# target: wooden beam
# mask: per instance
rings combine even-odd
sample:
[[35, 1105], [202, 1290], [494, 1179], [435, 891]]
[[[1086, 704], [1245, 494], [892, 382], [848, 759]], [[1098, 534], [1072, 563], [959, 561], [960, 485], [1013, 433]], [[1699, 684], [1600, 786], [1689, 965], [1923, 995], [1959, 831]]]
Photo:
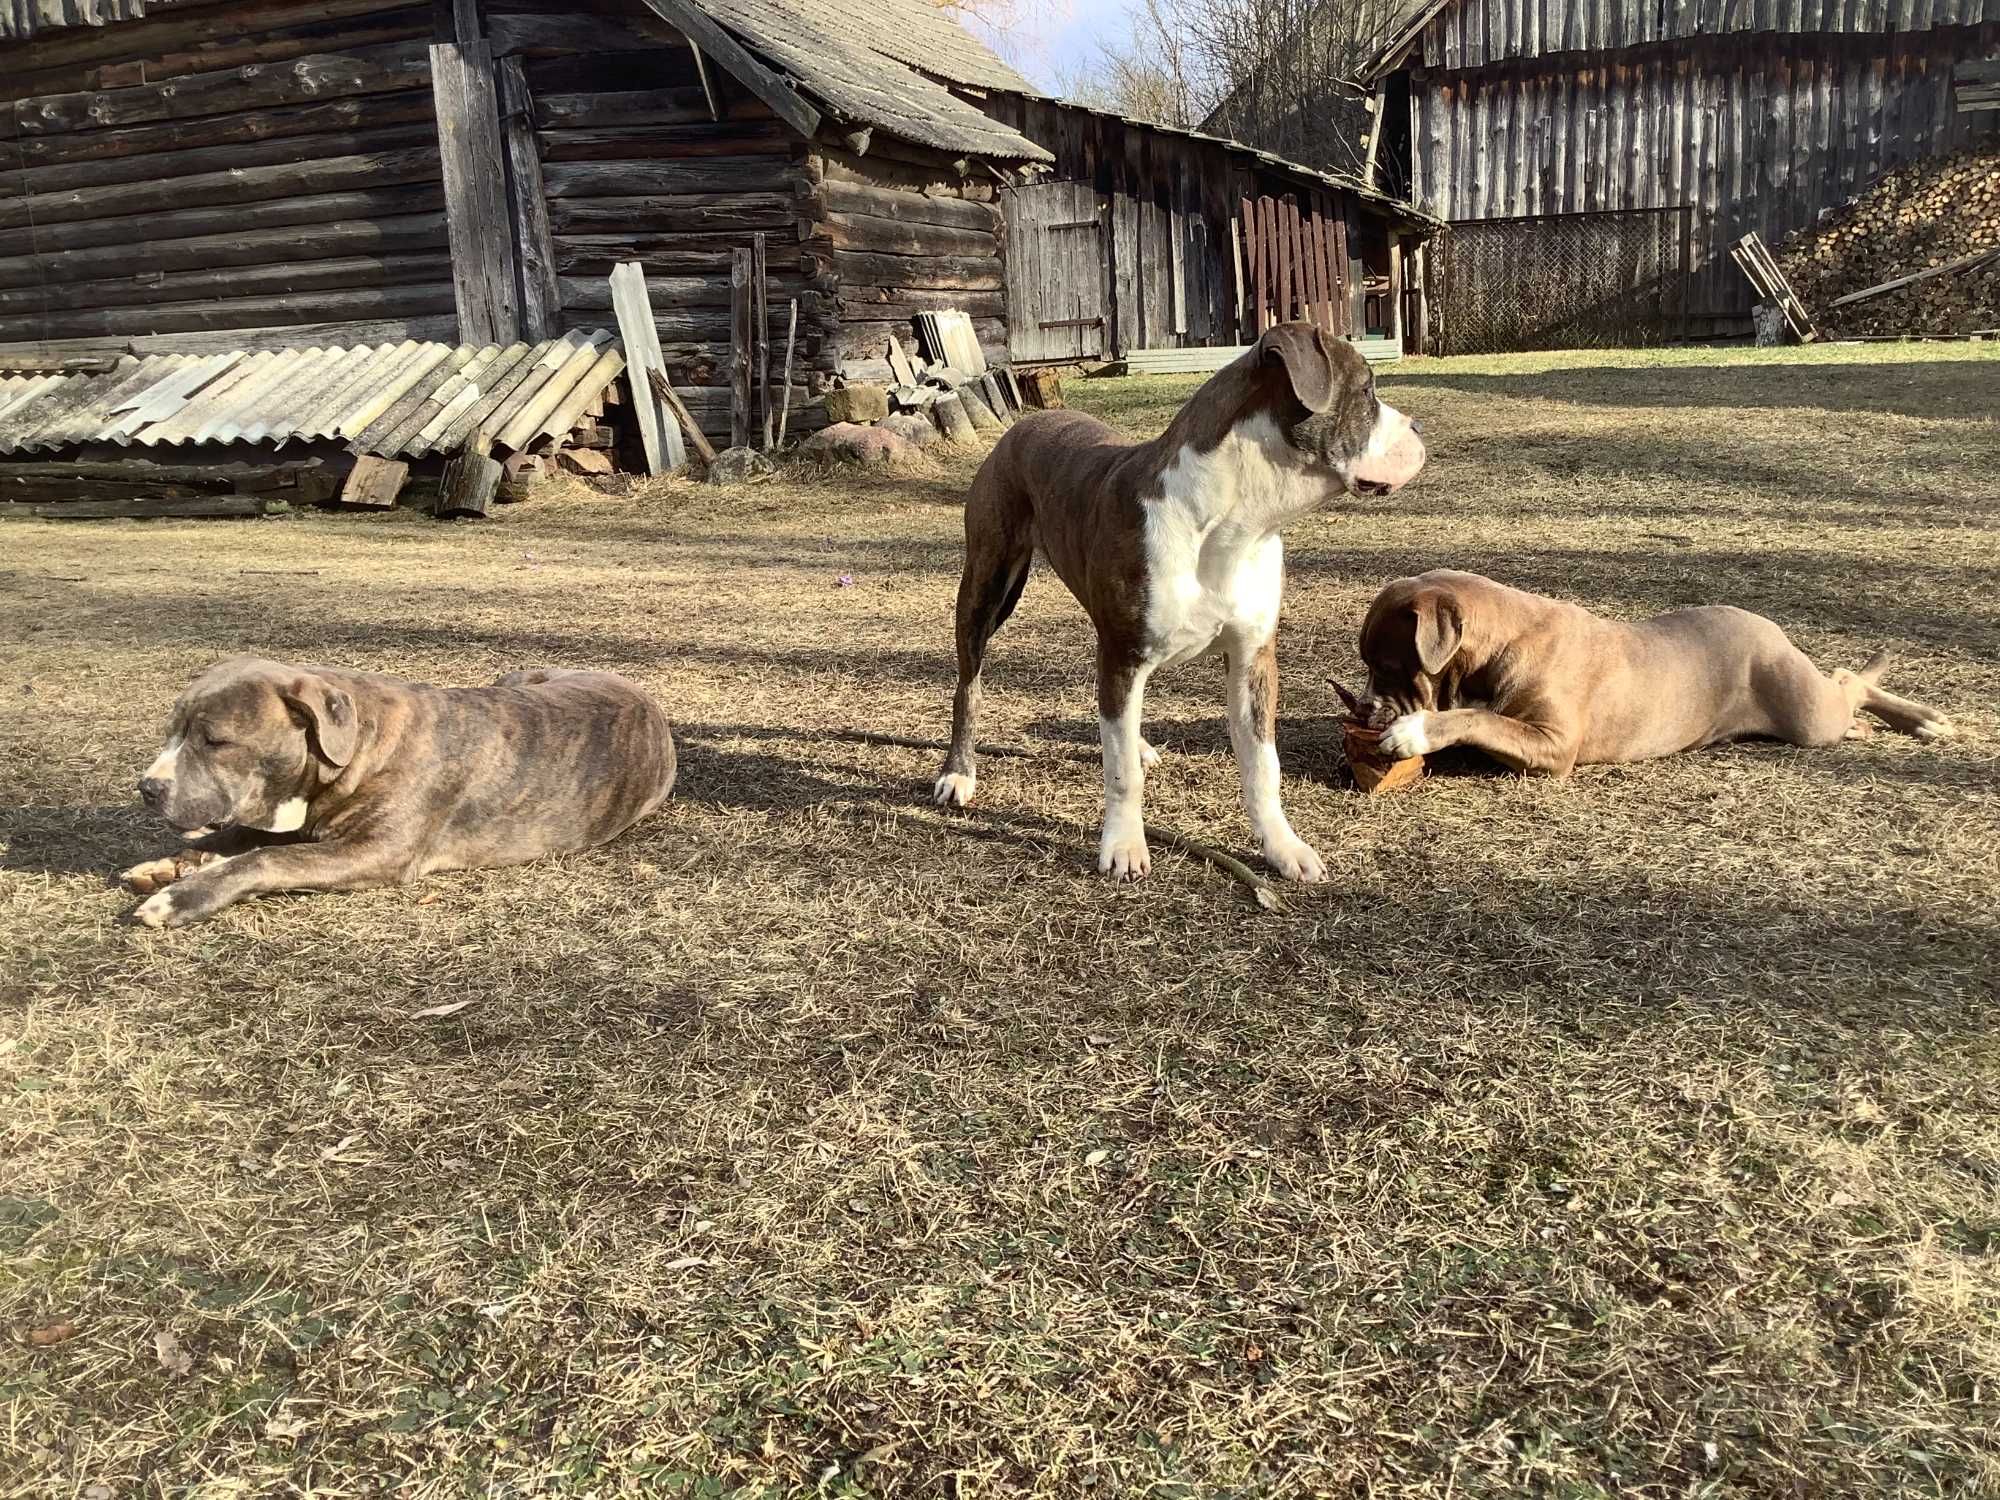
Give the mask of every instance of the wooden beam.
[[748, 446], [752, 427], [751, 376], [755, 341], [751, 325], [753, 293], [752, 251], [745, 246], [732, 252], [731, 279], [732, 300], [730, 326], [731, 447]]
[[766, 235], [762, 231], [752, 235], [752, 321], [756, 366], [755, 374], [763, 450], [767, 452], [774, 446], [775, 422], [769, 383], [770, 348], [769, 327], [770, 308]]
[[1830, 309], [1869, 299], [1900, 288], [1940, 276], [1947, 275], [1973, 268], [1986, 261], [2000, 257], [2000, 246], [1988, 246], [1938, 266], [1906, 275], [1838, 297], [1827, 304]]
[[461, 48], [477, 45], [482, 39], [482, 35], [479, 0], [452, 0], [452, 8], [454, 39]]
[[534, 119], [533, 103], [521, 58], [512, 55], [500, 61], [498, 78], [508, 170], [507, 183], [514, 230], [522, 338], [537, 342], [554, 336], [561, 324], [561, 304], [556, 279], [555, 258]]
[[651, 380], [654, 373], [665, 374], [657, 329], [642, 268], [636, 261], [615, 266], [610, 277], [613, 307], [626, 357], [635, 410], [649, 475], [673, 474], [685, 466], [685, 454], [680, 441], [679, 425]]
[[359, 456], [339, 494], [339, 503], [376, 508], [392, 507], [408, 479], [409, 466], [407, 462], [370, 455]]
[[441, 42], [430, 47], [432, 73], [461, 342], [509, 344], [520, 338], [520, 318], [515, 293], [513, 238], [509, 223], [492, 54], [485, 42], [468, 48]]
[[714, 58], [779, 117], [809, 140], [817, 131], [821, 121], [820, 112], [804, 100], [787, 79], [765, 67], [727, 31], [689, 0], [642, 0], [649, 9], [678, 28], [696, 48]]
[[711, 121], [719, 121], [721, 117], [717, 102], [717, 98], [708, 72], [705, 59], [699, 46], [690, 46], [701, 88]]
[[1375, 188], [1378, 163], [1378, 153], [1383, 120], [1387, 110], [1386, 81], [1378, 81], [1369, 103], [1371, 120], [1364, 162], [1363, 184], [1371, 189]]

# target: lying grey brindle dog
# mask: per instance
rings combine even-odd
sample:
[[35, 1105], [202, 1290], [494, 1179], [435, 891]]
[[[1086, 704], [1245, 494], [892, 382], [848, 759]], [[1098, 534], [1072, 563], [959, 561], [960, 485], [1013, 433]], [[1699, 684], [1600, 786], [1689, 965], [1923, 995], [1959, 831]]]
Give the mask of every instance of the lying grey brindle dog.
[[1073, 410], [1030, 413], [1002, 437], [976, 476], [964, 513], [966, 549], [956, 615], [958, 678], [950, 750], [933, 789], [938, 804], [964, 807], [977, 790], [975, 742], [983, 662], [988, 643], [1017, 605], [1037, 550], [1088, 612], [1097, 634], [1097, 683], [1105, 792], [1099, 870], [1117, 879], [1138, 880], [1151, 870], [1141, 808], [1145, 768], [1158, 758], [1139, 732], [1146, 684], [1156, 669], [1222, 650], [1227, 658], [1227, 719], [1249, 817], [1266, 862], [1288, 880], [1321, 881], [1326, 872], [1319, 855], [1294, 832], [1281, 807], [1274, 736], [1277, 695], [1276, 632], [1283, 585], [1282, 528], [1345, 494], [1388, 495], [1415, 477], [1427, 458], [1416, 423], [1377, 398], [1372, 373], [1355, 347], [1304, 322], [1279, 324], [1194, 393], [1161, 436], [1137, 444], [1094, 417]]
[[144, 803], [193, 843], [189, 850], [127, 869], [123, 881], [147, 898], [130, 915], [138, 924], [159, 929], [204, 920], [245, 897], [283, 891], [352, 890], [410, 881], [432, 871], [509, 865], [605, 843], [660, 806], [675, 782], [675, 751], [666, 717], [636, 685], [614, 674], [541, 668], [509, 673], [485, 688], [441, 688], [380, 675], [244, 657], [213, 666], [190, 685], [175, 705], [168, 743], [138, 783]]
[[1862, 732], [1855, 715], [1864, 710], [1899, 730], [1927, 740], [1950, 736], [1954, 727], [1935, 709], [1885, 692], [1876, 685], [1888, 658], [1880, 653], [1863, 670], [1822, 673], [1773, 621], [1739, 608], [1715, 606], [1682, 609], [1633, 623], [1606, 619], [1572, 604], [1521, 591], [1468, 572], [1437, 570], [1389, 583], [1370, 605], [1359, 639], [1374, 716], [1388, 721], [1379, 746], [1391, 758], [1419, 756], [1457, 746], [1475, 747], [1515, 770], [1566, 776], [1575, 765], [1640, 761], [1741, 738], [1768, 738], [1808, 747], [1830, 746]]

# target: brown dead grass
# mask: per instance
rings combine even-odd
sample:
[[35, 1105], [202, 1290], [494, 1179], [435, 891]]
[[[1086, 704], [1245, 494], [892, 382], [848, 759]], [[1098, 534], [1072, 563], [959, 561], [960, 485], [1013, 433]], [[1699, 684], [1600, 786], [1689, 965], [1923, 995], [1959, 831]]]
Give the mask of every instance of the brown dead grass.
[[[927, 807], [936, 754], [862, 738], [943, 735], [963, 461], [930, 478], [820, 475], [723, 495], [676, 483], [621, 501], [569, 490], [480, 526], [323, 515], [259, 524], [11, 525], [0, 533], [0, 1494], [116, 1494], [1975, 1495], [2000, 1488], [2000, 1071], [1990, 1023], [1996, 976], [1995, 658], [2000, 658], [2000, 362], [1965, 349], [1643, 360], [1586, 356], [1408, 365], [1386, 382], [1435, 440], [1434, 472], [1393, 505], [1357, 506], [1298, 528], [1283, 640], [1290, 809], [1338, 877], [1272, 918], [1204, 865], [1166, 850], [1143, 887], [1113, 888], [1091, 872], [1097, 794], [1088, 632], [1060, 586], [1042, 576], [995, 649], [988, 738], [1029, 752], [989, 762], [973, 816]], [[128, 793], [178, 685], [213, 657], [246, 649], [470, 683], [536, 660], [618, 668], [657, 691], [681, 729], [684, 780], [670, 810], [598, 853], [370, 895], [263, 901], [165, 937], [121, 928], [105, 875], [162, 845]], [[1375, 804], [1342, 786], [1329, 675], [1350, 673], [1359, 611], [1386, 577], [1449, 562], [1624, 614], [1721, 599], [1771, 612], [1828, 665], [1895, 648], [1893, 686], [1942, 704], [1968, 733], [1940, 749], [1885, 735], [1829, 753], [1745, 747], [1549, 783], [1453, 774]], [[1156, 682], [1148, 732], [1169, 754], [1148, 790], [1156, 823], [1245, 849], [1213, 663]], [[1189, 381], [1074, 387], [1135, 429], [1162, 422]]]

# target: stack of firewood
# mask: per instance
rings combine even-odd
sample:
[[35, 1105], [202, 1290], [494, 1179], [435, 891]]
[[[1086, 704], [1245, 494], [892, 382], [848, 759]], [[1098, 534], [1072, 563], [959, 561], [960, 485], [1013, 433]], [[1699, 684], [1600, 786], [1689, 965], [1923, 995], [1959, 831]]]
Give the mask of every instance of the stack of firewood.
[[[1863, 193], [1785, 241], [1776, 258], [1825, 335], [1963, 334], [2000, 328], [2000, 258], [1978, 259], [1978, 253], [2000, 245], [2000, 153], [1988, 150], [1906, 165], [1881, 176]], [[1837, 299], [1962, 261], [1969, 263], [1838, 307]]]

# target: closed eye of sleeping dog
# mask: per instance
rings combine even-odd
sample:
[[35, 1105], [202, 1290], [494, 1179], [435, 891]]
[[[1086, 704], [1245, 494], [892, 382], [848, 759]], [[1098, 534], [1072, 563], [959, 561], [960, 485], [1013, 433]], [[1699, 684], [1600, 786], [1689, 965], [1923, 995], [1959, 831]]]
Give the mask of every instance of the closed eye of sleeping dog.
[[1886, 692], [1877, 685], [1888, 659], [1879, 653], [1863, 670], [1822, 673], [1773, 621], [1736, 607], [1710, 606], [1678, 610], [1634, 623], [1607, 619], [1568, 603], [1521, 591], [1468, 572], [1437, 570], [1390, 583], [1373, 600], [1361, 630], [1360, 649], [1377, 712], [1394, 712], [1380, 743], [1384, 754], [1415, 757], [1456, 746], [1475, 747], [1517, 770], [1564, 776], [1576, 765], [1638, 761], [1743, 738], [1769, 738], [1803, 746], [1828, 746], [1859, 734], [1855, 715], [1864, 711], [1919, 739], [1947, 738], [1954, 728], [1936, 709]]
[[191, 844], [187, 849], [133, 866], [121, 878], [146, 899], [130, 914], [134, 923], [159, 929], [205, 920], [241, 898], [280, 891], [351, 890], [410, 881], [431, 871], [508, 865], [603, 843], [657, 808], [672, 790], [675, 752], [665, 716], [638, 686], [613, 674], [542, 668], [507, 674], [485, 688], [441, 688], [373, 674], [245, 657], [222, 662], [197, 677], [175, 704], [167, 743], [139, 781], [141, 800]]

